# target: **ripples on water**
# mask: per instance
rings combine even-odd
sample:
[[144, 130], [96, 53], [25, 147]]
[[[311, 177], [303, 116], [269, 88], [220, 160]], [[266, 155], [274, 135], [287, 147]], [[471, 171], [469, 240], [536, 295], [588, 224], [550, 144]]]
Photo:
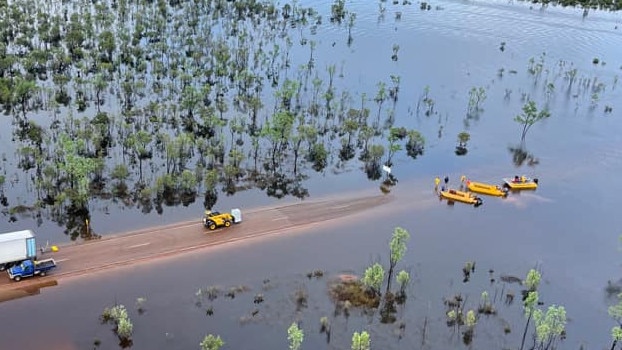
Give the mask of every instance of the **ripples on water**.
[[[482, 2], [468, 1], [438, 1], [429, 2], [433, 8], [428, 11], [420, 10], [418, 2], [411, 5], [393, 5], [387, 2], [382, 21], [377, 1], [352, 1], [346, 7], [357, 14], [356, 23], [352, 31], [354, 38], [384, 37], [392, 31], [406, 32], [410, 35], [430, 35], [445, 37], [455, 37], [489, 43], [491, 39], [507, 42], [508, 49], [526, 46], [548, 51], [555, 56], [570, 57], [589, 55], [598, 55], [602, 49], [610, 49], [617, 42], [622, 48], [622, 27], [619, 14], [591, 11], [586, 19], [582, 17], [582, 10], [550, 6], [545, 8], [521, 2], [512, 3], [501, 1]], [[395, 20], [395, 12], [402, 12], [401, 20]], [[342, 31], [337, 27], [328, 27], [330, 31]], [[330, 8], [330, 4], [326, 3], [323, 8]]]
[[[536, 193], [513, 197], [504, 203], [487, 198], [486, 204], [476, 211], [461, 206], [447, 207], [444, 203], [421, 213], [384, 218], [411, 229], [414, 236], [406, 265], [416, 267], [415, 311], [408, 308], [406, 317], [418, 322], [409, 323], [410, 345], [420, 345], [422, 316], [430, 315], [437, 325], [430, 336], [447, 337], [449, 331], [442, 326], [441, 298], [460, 289], [459, 285], [449, 289], [447, 279], [459, 277], [461, 264], [475, 255], [483, 269], [493, 267], [500, 272], [522, 275], [536, 260], [543, 260], [547, 282], [544, 287], [547, 301], [567, 305], [570, 318], [568, 348], [586, 341], [596, 349], [607, 342], [611, 323], [598, 293], [616, 266], [615, 235], [612, 230], [619, 227], [612, 209], [617, 200], [610, 190], [612, 175], [622, 172], [622, 155], [616, 118], [621, 107], [617, 105], [605, 123], [601, 114], [585, 115], [584, 110], [574, 111], [574, 98], [567, 111], [556, 110], [555, 116], [532, 131], [528, 141], [544, 161], [536, 170], [542, 180], [542, 188]], [[444, 82], [447, 89], [434, 85], [432, 90], [439, 102], [442, 115], [453, 105], [459, 105], [445, 123], [450, 134], [461, 130], [462, 100], [469, 86], [490, 79], [496, 69], [509, 60], [486, 56], [491, 52], [499, 53], [498, 46], [503, 41], [507, 43], [506, 52], [521, 70], [519, 75], [524, 76], [527, 59], [546, 51], [553, 61], [566, 58], [586, 70], [592, 70], [592, 57], [620, 59], [622, 33], [618, 14], [592, 12], [583, 20], [580, 10], [549, 7], [543, 11], [526, 3], [445, 1], [432, 3], [432, 11], [421, 11], [418, 4], [393, 6], [388, 2], [384, 21], [378, 22], [377, 1], [358, 1], [347, 2], [347, 7], [357, 13], [352, 51], [361, 50], [366, 45], [389, 44], [388, 51], [379, 53], [388, 61], [390, 54], [390, 44], [398, 39], [405, 51], [409, 46], [424, 45], [432, 63], [438, 63], [443, 55], [446, 66], [435, 64], [428, 72], [405, 58], [400, 60], [404, 74], [404, 101], [418, 95], [421, 85], [438, 83], [440, 74], [450, 75], [470, 64], [486, 74], [478, 81], [468, 80], [465, 74]], [[246, 247], [224, 255], [211, 251], [182, 263], [172, 264], [162, 271], [143, 267], [131, 268], [137, 277], [127, 274], [104, 278], [78, 282], [80, 288], [61, 287], [50, 296], [18, 301], [3, 309], [3, 317], [25, 318], [23, 311], [32, 306], [51, 323], [66, 306], [76, 318], [65, 320], [72, 336], [87, 346], [93, 333], [110, 335], [110, 330], [95, 323], [99, 311], [118, 297], [128, 303], [149, 290], [155, 295], [146, 295], [152, 304], [148, 320], [137, 319], [137, 348], [151, 341], [154, 349], [165, 345], [163, 320], [179, 328], [174, 333], [180, 343], [195, 345], [206, 330], [225, 335], [225, 341], [240, 346], [236, 336], [249, 330], [237, 328], [239, 313], [222, 314], [225, 322], [209, 321], [192, 306], [192, 294], [198, 286], [242, 281], [277, 275], [289, 278], [299, 270], [303, 272], [308, 268], [351, 269], [360, 272], [366, 263], [375, 258], [386, 240], [380, 233], [392, 228], [380, 221], [347, 230], [333, 229], [324, 238], [310, 235], [263, 243], [249, 242]], [[507, 161], [506, 142], [517, 135], [511, 117], [520, 105], [516, 97], [508, 107], [498, 99], [504, 87], [529, 89], [523, 78], [505, 80], [489, 92], [484, 118], [486, 128], [473, 128], [472, 150], [467, 157], [457, 158], [450, 153], [454, 142], [434, 139], [435, 118], [421, 118], [422, 127], [432, 131], [425, 155], [419, 160], [395, 167], [396, 174], [418, 178], [417, 186], [400, 181], [402, 193], [421, 191], [437, 172], [451, 172], [452, 179], [466, 169], [486, 180], [492, 180], [513, 170]], [[317, 38], [321, 40], [346, 40], [347, 27], [321, 26]], [[376, 72], [362, 70], [359, 82], [374, 86], [377, 73], [384, 81], [393, 70], [391, 65]], [[351, 177], [340, 177], [336, 185], [319, 176], [312, 181], [335, 190], [343, 190], [342, 183], [356, 187]], [[241, 202], [250, 207], [252, 198], [237, 195], [219, 202], [225, 207]], [[271, 334], [285, 346], [285, 323], [270, 327]], [[251, 328], [245, 341], [257, 340], [259, 344], [275, 344]], [[613, 61], [595, 74], [607, 75], [619, 71], [620, 62]], [[394, 339], [391, 328], [374, 334], [375, 339], [389, 343]], [[87, 295], [87, 312], [71, 307], [81, 295]], [[178, 315], [194, 328], [188, 337], [177, 320], [169, 315]], [[319, 315], [317, 311], [303, 325], [313, 333]], [[366, 325], [364, 320], [350, 326], [339, 324], [344, 333]], [[3, 335], [10, 334], [19, 345], [19, 332], [5, 327]], [[331, 0], [311, 4], [330, 12]], [[35, 329], [46, 329], [46, 323], [35, 316]], [[399, 122], [412, 120], [403, 107]], [[401, 22], [395, 24], [394, 11], [403, 11]], [[442, 51], [443, 45], [457, 47], [464, 51]], [[329, 51], [331, 61], [347, 58]], [[437, 341], [429, 346], [440, 349], [447, 344]], [[318, 250], [328, 258], [317, 262]], [[290, 321], [290, 304], [283, 317]], [[24, 337], [30, 333], [30, 327], [22, 327]], [[341, 249], [353, 245], [352, 253]], [[471, 295], [476, 298], [480, 290], [472, 290]], [[369, 187], [369, 183], [362, 177], [359, 181]], [[189, 215], [189, 208], [177, 208]], [[428, 73], [431, 78], [414, 75], [419, 74]], [[429, 312], [431, 304], [439, 312]], [[522, 321], [519, 309], [517, 319]]]

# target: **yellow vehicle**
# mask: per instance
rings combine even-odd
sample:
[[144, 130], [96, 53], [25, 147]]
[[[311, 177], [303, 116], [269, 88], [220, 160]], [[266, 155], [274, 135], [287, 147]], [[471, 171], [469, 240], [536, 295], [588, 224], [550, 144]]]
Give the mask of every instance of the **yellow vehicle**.
[[504, 183], [504, 187], [514, 190], [533, 190], [537, 189], [538, 185], [538, 179], [536, 178], [532, 179], [525, 176], [516, 176], [512, 179], [508, 178], [503, 179]]
[[232, 210], [233, 214], [231, 213], [221, 213], [217, 211], [206, 210], [203, 219], [203, 223], [204, 227], [209, 229], [214, 230], [219, 227], [230, 227], [232, 223], [236, 223], [241, 221], [241, 213], [238, 220], [235, 215], [235, 211], [239, 212], [239, 209]]
[[508, 193], [508, 188], [501, 188], [500, 186], [467, 180], [466, 183], [467, 187], [470, 191], [479, 193], [493, 196], [506, 197]]
[[482, 199], [474, 194], [473, 193], [456, 190], [452, 189], [446, 190], [440, 190], [440, 197], [448, 200], [449, 201], [458, 201], [469, 204], [472, 204], [477, 207], [483, 203]]

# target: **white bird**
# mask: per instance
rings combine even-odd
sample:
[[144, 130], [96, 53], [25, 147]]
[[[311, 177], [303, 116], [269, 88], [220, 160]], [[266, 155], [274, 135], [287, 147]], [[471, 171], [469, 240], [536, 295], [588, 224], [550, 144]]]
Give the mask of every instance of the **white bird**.
[[391, 173], [391, 168], [385, 165], [383, 165], [382, 169], [389, 174]]

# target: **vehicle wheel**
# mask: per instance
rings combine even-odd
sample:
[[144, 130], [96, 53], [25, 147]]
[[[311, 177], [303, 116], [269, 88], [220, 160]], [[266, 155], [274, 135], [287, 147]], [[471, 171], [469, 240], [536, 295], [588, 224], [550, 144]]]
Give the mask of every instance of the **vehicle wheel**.
[[5, 265], [3, 264], [4, 265], [0, 265], [0, 271], [4, 271], [5, 269]]
[[40, 274], [41, 277], [42, 275], [42, 277], [46, 275], [46, 272], [42, 271]]
[[209, 222], [208, 224], [208, 228], [211, 230], [215, 230], [216, 228], [216, 224], [213, 222]]
[[19, 282], [21, 279], [21, 277], [19, 276], [15, 276], [14, 279], [14, 281]]
[[226, 227], [230, 227], [231, 226], [231, 222], [227, 220], [224, 222], [224, 226]]

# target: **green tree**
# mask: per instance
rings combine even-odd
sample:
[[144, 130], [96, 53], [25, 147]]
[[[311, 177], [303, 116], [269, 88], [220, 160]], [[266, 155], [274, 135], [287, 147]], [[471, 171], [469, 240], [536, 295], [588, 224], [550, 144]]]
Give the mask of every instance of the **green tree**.
[[467, 115], [473, 117], [477, 117], [482, 110], [480, 105], [486, 98], [486, 92], [483, 86], [478, 88], [474, 87], [473, 86], [469, 92], [469, 97], [468, 110]]
[[396, 142], [402, 139], [406, 136], [407, 132], [405, 128], [398, 128], [394, 127], [390, 129], [390, 133], [388, 137], [389, 145], [389, 151], [386, 164], [391, 167], [392, 163], [392, 159], [395, 153], [401, 151], [402, 149], [401, 145]]
[[541, 279], [541, 273], [534, 269], [531, 269], [528, 273], [525, 280], [524, 279], [523, 284], [527, 287], [528, 291], [536, 291], [539, 286]]
[[80, 15], [78, 12], [74, 12], [70, 17], [70, 23], [69, 23], [65, 39], [67, 44], [68, 49], [72, 56], [80, 56], [81, 50], [82, 45], [85, 39], [84, 29], [83, 28], [80, 19]]
[[529, 325], [532, 318], [536, 309], [539, 299], [537, 291], [529, 291], [523, 305], [524, 309], [524, 314], [527, 319], [525, 327], [522, 338], [520, 350], [523, 350]]
[[384, 277], [384, 268], [378, 263], [374, 263], [373, 265], [367, 268], [364, 274], [362, 281], [364, 285], [368, 288], [376, 295], [380, 295], [380, 290]]
[[418, 156], [423, 154], [425, 143], [425, 139], [418, 130], [410, 130], [408, 133], [408, 140], [406, 144], [406, 149], [407, 153], [411, 158], [416, 159]]
[[352, 344], [351, 349], [354, 350], [370, 350], [371, 348], [370, 334], [366, 331], [361, 331], [363, 332], [354, 332], [352, 339]]
[[108, 86], [108, 82], [107, 82], [104, 77], [101, 73], [97, 73], [93, 79], [92, 83], [95, 90], [96, 100], [96, 105], [98, 109], [98, 114], [101, 110], [100, 107], [102, 103], [102, 94]]
[[386, 85], [384, 82], [380, 82], [377, 84], [378, 90], [374, 99], [378, 106], [377, 116], [376, 123], [379, 123], [380, 117], [381, 112], [383, 103], [385, 102], [387, 98]]
[[562, 306], [551, 305], [547, 310], [545, 314], [542, 310], [536, 309], [533, 316], [536, 333], [537, 349], [555, 349], [555, 342], [565, 333], [565, 326], [567, 321], [565, 308]]
[[111, 31], [107, 30], [102, 32], [99, 36], [99, 49], [107, 54], [108, 62], [112, 62], [113, 58], [113, 54], [116, 49], [115, 35]]
[[545, 109], [538, 111], [535, 101], [529, 100], [522, 108], [523, 113], [515, 117], [514, 121], [522, 125], [521, 142], [524, 142], [527, 133], [532, 126], [536, 123], [547, 118], [551, 115], [549, 111]]
[[35, 82], [30, 80], [20, 78], [16, 80], [14, 91], [14, 95], [16, 100], [20, 103], [23, 116], [25, 116], [28, 110], [28, 105], [29, 101], [38, 90], [38, 88]]
[[290, 325], [287, 331], [288, 335], [289, 347], [290, 350], [299, 350], [304, 339], [304, 335], [303, 330], [299, 328], [297, 323], [295, 322]]
[[477, 323], [477, 318], [476, 314], [474, 310], [469, 310], [466, 315], [465, 322], [466, 329], [464, 333], [463, 334], [463, 340], [464, 344], [469, 345], [470, 345], [472, 341], [476, 323]]
[[389, 245], [390, 251], [390, 261], [387, 279], [387, 285], [386, 292], [388, 293], [390, 290], [394, 270], [397, 264], [403, 257], [407, 249], [407, 243], [410, 238], [410, 234], [407, 230], [400, 227], [396, 227]]
[[458, 155], [464, 155], [468, 152], [467, 148], [467, 144], [470, 139], [470, 134], [465, 131], [461, 131], [457, 136], [458, 140], [458, 144], [456, 147], [455, 153]]
[[204, 350], [218, 350], [225, 344], [224, 342], [219, 335], [215, 336], [211, 334], [207, 335], [207, 337], [206, 335], [200, 344], [201, 349]]
[[127, 310], [124, 305], [117, 305], [111, 308], [105, 308], [101, 316], [102, 323], [113, 323], [115, 326], [115, 332], [119, 338], [122, 342], [126, 342], [130, 339], [133, 332], [133, 325], [128, 315]]
[[400, 292], [403, 296], [405, 294], [405, 290], [407, 286], [410, 281], [410, 276], [408, 272], [403, 270], [401, 270], [397, 275], [397, 280], [400, 285]]
[[618, 342], [622, 341], [622, 292], [618, 296], [618, 303], [609, 307], [608, 312], [609, 316], [613, 318], [617, 325], [613, 327], [611, 331], [612, 339], [612, 343], [611, 350], [614, 350]]
[[464, 131], [462, 132], [460, 132], [457, 137], [458, 137], [459, 146], [462, 147], [466, 147], [467, 144], [470, 139], [470, 135], [468, 132]]
[[139, 165], [139, 181], [142, 182], [143, 180], [143, 161], [152, 157], [152, 152], [149, 146], [152, 140], [152, 134], [144, 130], [139, 131], [128, 136], [127, 141], [129, 147], [133, 152], [134, 156], [138, 159]]
[[69, 192], [69, 198], [78, 205], [86, 206], [90, 193], [89, 184], [91, 175], [96, 173], [102, 164], [102, 160], [86, 157], [82, 155], [85, 145], [84, 139], [72, 139], [68, 134], [61, 134], [59, 138], [57, 157], [57, 166], [66, 177], [70, 185]]

